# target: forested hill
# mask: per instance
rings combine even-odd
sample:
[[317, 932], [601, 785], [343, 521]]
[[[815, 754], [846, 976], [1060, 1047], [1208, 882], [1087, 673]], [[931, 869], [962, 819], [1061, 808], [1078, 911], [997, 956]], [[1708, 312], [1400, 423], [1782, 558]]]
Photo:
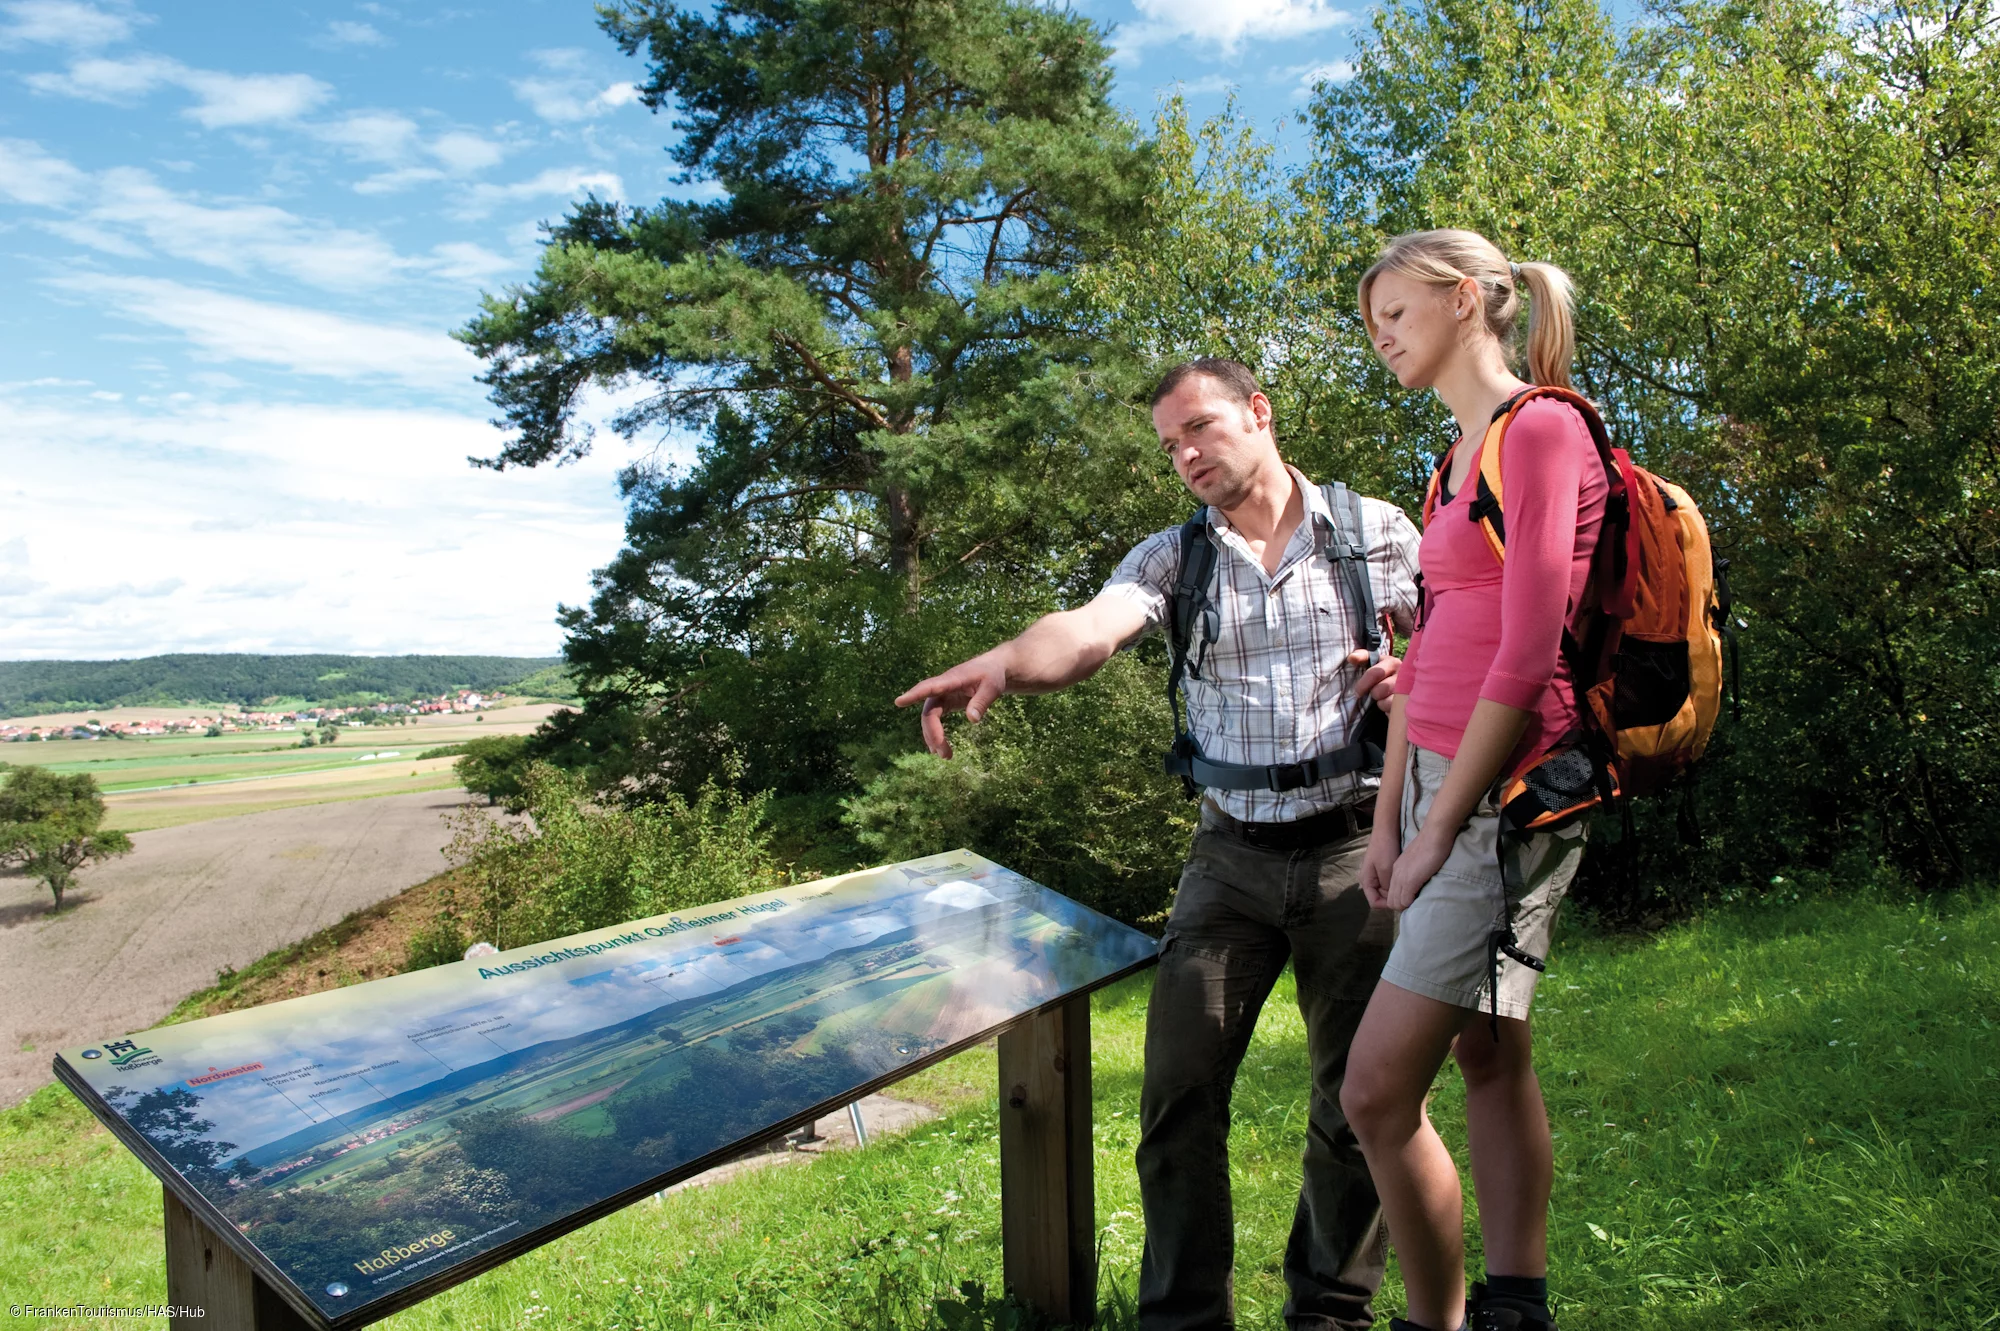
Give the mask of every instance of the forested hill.
[[[129, 660], [0, 662], [0, 717], [99, 707], [200, 703], [253, 705], [276, 698], [320, 704], [375, 698], [403, 699], [463, 688], [560, 694], [566, 689], [557, 658], [440, 655], [368, 656], [324, 655], [174, 654]], [[521, 690], [516, 687], [537, 675], [540, 689]]]

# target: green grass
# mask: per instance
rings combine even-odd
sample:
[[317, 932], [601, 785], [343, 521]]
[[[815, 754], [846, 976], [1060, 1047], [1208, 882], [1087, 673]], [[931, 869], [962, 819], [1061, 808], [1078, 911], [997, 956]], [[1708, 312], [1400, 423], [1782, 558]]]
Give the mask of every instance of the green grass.
[[[1810, 902], [1723, 913], [1652, 939], [1582, 938], [1559, 943], [1538, 1016], [1539, 1064], [1558, 1140], [1551, 1260], [1565, 1331], [1620, 1328], [2000, 1328], [2000, 898], [1984, 893], [1932, 903]], [[930, 1295], [964, 1278], [999, 1283], [998, 1182], [992, 1053], [981, 1049], [904, 1084], [905, 1092], [957, 1106], [906, 1138], [634, 1207], [389, 1320], [396, 1328], [613, 1327], [785, 1328], [920, 1325]], [[0, 1117], [0, 1261], [9, 1299], [160, 1302], [157, 1186], [54, 1086]], [[1283, 1291], [1277, 1268], [1292, 1207], [1305, 1092], [1303, 1033], [1286, 981], [1267, 1008], [1237, 1091], [1232, 1139], [1241, 1326], [1277, 1328]], [[1142, 1240], [1132, 1166], [1146, 978], [1101, 993], [1094, 1004], [1098, 1205], [1107, 1287], [1131, 1288]], [[1461, 1086], [1447, 1073], [1432, 1106], [1447, 1141], [1463, 1142]], [[1381, 1310], [1401, 1308], [1393, 1273]]]

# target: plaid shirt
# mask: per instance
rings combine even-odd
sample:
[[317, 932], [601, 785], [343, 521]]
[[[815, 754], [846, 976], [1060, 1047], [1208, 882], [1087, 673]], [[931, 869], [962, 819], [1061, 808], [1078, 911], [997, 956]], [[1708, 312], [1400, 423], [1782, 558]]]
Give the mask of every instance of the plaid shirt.
[[[1345, 660], [1362, 642], [1344, 576], [1318, 554], [1317, 528], [1333, 521], [1320, 490], [1295, 469], [1288, 468], [1305, 499], [1307, 514], [1287, 544], [1276, 574], [1267, 574], [1242, 537], [1216, 508], [1206, 510], [1217, 548], [1216, 603], [1221, 625], [1196, 677], [1192, 670], [1200, 642], [1199, 628], [1190, 644], [1190, 671], [1184, 685], [1189, 729], [1209, 760], [1254, 765], [1296, 762], [1343, 746], [1362, 707], [1350, 694], [1362, 669]], [[1399, 507], [1359, 496], [1368, 570], [1378, 610], [1391, 614], [1399, 631], [1408, 634], [1416, 612], [1419, 533]], [[1125, 557], [1100, 594], [1126, 597], [1144, 610], [1147, 627], [1131, 641], [1163, 628], [1179, 572], [1181, 535], [1178, 526], [1146, 538]], [[1352, 773], [1288, 792], [1211, 790], [1208, 795], [1224, 812], [1250, 823], [1290, 821], [1358, 800], [1380, 780]]]

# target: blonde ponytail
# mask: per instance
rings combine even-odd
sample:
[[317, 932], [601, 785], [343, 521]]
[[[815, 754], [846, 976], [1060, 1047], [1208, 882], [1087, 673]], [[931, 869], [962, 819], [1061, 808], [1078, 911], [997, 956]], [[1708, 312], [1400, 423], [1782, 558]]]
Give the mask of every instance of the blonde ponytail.
[[1405, 233], [1388, 243], [1359, 283], [1358, 295], [1362, 319], [1373, 339], [1375, 328], [1369, 297], [1375, 279], [1384, 272], [1393, 272], [1430, 285], [1453, 288], [1469, 278], [1478, 284], [1482, 298], [1483, 323], [1511, 357], [1516, 355], [1515, 332], [1524, 287], [1529, 311], [1526, 354], [1528, 377], [1534, 384], [1570, 388], [1575, 346], [1572, 281], [1562, 269], [1546, 262], [1511, 263], [1491, 241], [1476, 233], [1456, 228]]
[[1530, 381], [1536, 384], [1571, 388], [1570, 369], [1574, 359], [1575, 341], [1573, 310], [1573, 283], [1565, 271], [1549, 263], [1531, 262], [1516, 265], [1514, 271], [1526, 286], [1529, 297], [1529, 318], [1526, 339], [1526, 357]]

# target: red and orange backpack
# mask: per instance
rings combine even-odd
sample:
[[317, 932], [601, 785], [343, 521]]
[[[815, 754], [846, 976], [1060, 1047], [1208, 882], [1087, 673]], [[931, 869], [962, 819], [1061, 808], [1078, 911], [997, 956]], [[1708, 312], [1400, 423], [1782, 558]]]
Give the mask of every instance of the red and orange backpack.
[[[1584, 598], [1593, 611], [1583, 619], [1581, 638], [1565, 629], [1563, 645], [1577, 691], [1582, 731], [1507, 784], [1501, 798], [1504, 825], [1521, 835], [1551, 829], [1584, 815], [1589, 809], [1664, 790], [1702, 755], [1718, 717], [1723, 691], [1723, 641], [1732, 631], [1725, 561], [1714, 558], [1705, 521], [1685, 490], [1633, 463], [1625, 449], [1612, 447], [1600, 414], [1586, 398], [1568, 389], [1539, 385], [1513, 397], [1496, 412], [1482, 446], [1469, 516], [1480, 524], [1496, 560], [1504, 560], [1506, 542], [1501, 461], [1508, 428], [1525, 404], [1545, 397], [1568, 403], [1583, 416], [1610, 483], [1599, 543]], [[1451, 459], [1449, 451], [1433, 473], [1422, 512], [1428, 527]]]

